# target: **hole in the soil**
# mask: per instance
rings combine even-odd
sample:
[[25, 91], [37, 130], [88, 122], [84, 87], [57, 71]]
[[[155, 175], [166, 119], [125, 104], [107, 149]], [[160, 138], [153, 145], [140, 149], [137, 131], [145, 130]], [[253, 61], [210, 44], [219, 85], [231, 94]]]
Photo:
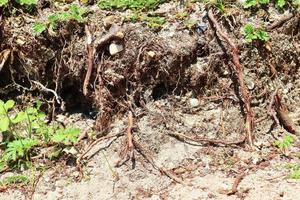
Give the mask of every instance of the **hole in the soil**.
[[92, 104], [88, 102], [88, 101], [78, 89], [80, 87], [75, 84], [70, 86], [69, 86], [62, 89], [61, 94], [62, 99], [64, 100], [65, 106], [65, 111], [69, 112], [70, 113], [82, 113], [88, 116], [91, 114], [89, 113], [93, 113], [93, 109]]
[[154, 89], [153, 87], [152, 96], [154, 100], [158, 100], [166, 97], [167, 92], [168, 94], [168, 89], [164, 83], [162, 83], [158, 84]]

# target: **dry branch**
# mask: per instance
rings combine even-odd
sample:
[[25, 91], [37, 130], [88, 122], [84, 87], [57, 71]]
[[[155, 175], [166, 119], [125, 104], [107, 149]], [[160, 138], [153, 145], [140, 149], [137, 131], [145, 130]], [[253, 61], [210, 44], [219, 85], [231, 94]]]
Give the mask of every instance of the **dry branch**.
[[248, 89], [245, 84], [243, 74], [242, 67], [239, 60], [239, 52], [237, 47], [234, 42], [230, 39], [227, 33], [223, 30], [221, 28], [219, 24], [215, 18], [213, 13], [211, 9], [209, 9], [208, 12], [208, 16], [215, 28], [217, 33], [227, 42], [231, 49], [231, 51], [232, 61], [234, 65], [233, 69], [235, 72], [237, 76], [241, 94], [245, 108], [246, 114], [245, 129], [247, 134], [246, 137], [248, 142], [251, 148], [253, 145], [253, 140], [254, 138], [252, 133], [253, 123], [253, 119], [254, 117], [252, 109], [250, 104], [251, 102], [251, 97], [250, 97]]

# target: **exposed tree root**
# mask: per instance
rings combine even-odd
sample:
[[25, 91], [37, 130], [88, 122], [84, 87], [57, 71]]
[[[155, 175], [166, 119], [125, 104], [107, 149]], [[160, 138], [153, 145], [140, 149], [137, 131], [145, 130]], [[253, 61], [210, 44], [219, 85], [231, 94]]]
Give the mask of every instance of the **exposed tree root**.
[[155, 162], [152, 156], [148, 152], [137, 140], [132, 137], [133, 122], [133, 119], [132, 112], [129, 112], [128, 119], [129, 125], [128, 123], [127, 136], [127, 145], [124, 152], [123, 152], [120, 160], [116, 163], [116, 167], [120, 167], [122, 165], [130, 159], [134, 162], [134, 150], [138, 151], [154, 168], [158, 170], [163, 174], [167, 176], [176, 182], [183, 184], [183, 181], [178, 177], [174, 174], [163, 167], [159, 167]]
[[118, 133], [111, 135], [104, 136], [100, 138], [99, 138], [88, 145], [84, 152], [77, 158], [76, 163], [77, 170], [79, 171], [79, 176], [78, 178], [80, 181], [83, 176], [83, 173], [81, 163], [81, 161], [93, 147], [101, 141], [115, 137], [119, 137], [125, 134], [123, 132], [119, 132], [121, 133]]
[[198, 143], [208, 143], [216, 145], [237, 145], [245, 142], [245, 137], [242, 138], [238, 140], [233, 141], [229, 141], [213, 139], [197, 137], [194, 138], [187, 136], [186, 135], [174, 132], [170, 132], [169, 135], [175, 137], [180, 140], [185, 141], [190, 141]]
[[155, 163], [153, 158], [135, 139], [133, 139], [133, 143], [136, 149], [153, 167], [157, 169], [163, 174], [167, 176], [173, 180], [178, 183], [184, 184], [182, 180], [174, 174], [171, 172], [167, 170], [163, 167], [160, 167]]
[[286, 22], [291, 19], [295, 16], [294, 13], [290, 13], [288, 14], [283, 16], [282, 18], [268, 26], [266, 29], [269, 31], [270, 31], [282, 25]]
[[88, 26], [86, 24], [85, 29], [86, 35], [87, 55], [87, 70], [83, 85], [83, 94], [86, 96], [88, 92], [88, 87], [90, 79], [92, 72], [93, 65], [94, 61], [94, 54], [93, 39], [90, 31]]
[[242, 180], [246, 175], [246, 173], [247, 172], [243, 171], [242, 172], [238, 174], [232, 186], [231, 192], [230, 190], [227, 194], [227, 195], [231, 195], [235, 194], [238, 190], [237, 191], [238, 186]]
[[244, 103], [246, 114], [245, 129], [247, 134], [246, 137], [248, 142], [251, 148], [253, 145], [253, 141], [254, 137], [252, 133], [254, 115], [250, 104], [251, 102], [251, 97], [250, 97], [248, 89], [245, 84], [244, 79], [242, 68], [242, 67], [239, 60], [239, 52], [237, 47], [234, 42], [230, 39], [227, 33], [223, 30], [221, 28], [219, 24], [215, 18], [213, 13], [211, 9], [209, 9], [208, 12], [208, 16], [215, 28], [217, 33], [225, 40], [230, 47], [231, 49], [231, 53], [233, 65], [234, 66], [233, 68], [237, 76], [241, 94]]
[[281, 125], [289, 132], [293, 134], [300, 135], [300, 134], [292, 120], [288, 115], [286, 109], [284, 105], [282, 104], [281, 99], [277, 91], [277, 89], [272, 97], [273, 105], [275, 110], [277, 114], [278, 120], [273, 114], [274, 120], [278, 123], [279, 121]]

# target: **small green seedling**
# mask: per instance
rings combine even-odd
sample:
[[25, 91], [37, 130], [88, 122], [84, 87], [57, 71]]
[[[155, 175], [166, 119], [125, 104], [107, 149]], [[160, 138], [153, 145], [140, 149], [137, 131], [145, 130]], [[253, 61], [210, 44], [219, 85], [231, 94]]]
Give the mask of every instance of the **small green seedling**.
[[98, 3], [99, 7], [103, 9], [110, 9], [108, 10], [119, 9], [123, 10], [127, 9], [138, 10], [143, 10], [148, 11], [146, 10], [151, 10], [155, 9], [158, 5], [166, 1], [164, 0], [100, 0]]
[[278, 147], [281, 152], [285, 155], [287, 155], [287, 152], [288, 150], [292, 145], [294, 141], [294, 138], [289, 134], [285, 135], [281, 140], [276, 140], [274, 143], [275, 146]]
[[[21, 5], [29, 6], [34, 5], [36, 5], [38, 1], [39, 0], [16, 0], [15, 2]], [[7, 6], [9, 2], [9, 0], [0, 0], [0, 6], [3, 7]]]
[[254, 41], [255, 40], [259, 40], [265, 42], [269, 40], [269, 36], [268, 33], [260, 29], [256, 29], [250, 24], [248, 24], [244, 26], [242, 33], [244, 35], [246, 42], [250, 43]]
[[300, 165], [298, 164], [289, 164], [284, 167], [290, 170], [290, 171], [289, 175], [287, 177], [291, 179], [300, 179]]
[[127, 20], [131, 20], [130, 21], [135, 23], [136, 22], [142, 22], [146, 23], [147, 26], [154, 29], [158, 29], [163, 27], [163, 26], [166, 22], [165, 18], [157, 16], [148, 16], [144, 15], [141, 13], [135, 13], [127, 17]]
[[19, 184], [21, 183], [26, 185], [30, 183], [30, 178], [28, 176], [24, 175], [13, 175], [15, 176], [10, 176], [5, 178], [4, 180], [0, 182], [0, 185], [5, 186], [10, 185]]
[[88, 11], [87, 8], [83, 7], [79, 7], [76, 5], [71, 5], [68, 10], [69, 11], [62, 12], [58, 12], [53, 14], [49, 16], [47, 21], [45, 22], [37, 22], [33, 24], [33, 32], [37, 35], [39, 35], [47, 29], [49, 29], [49, 32], [53, 33], [56, 31], [54, 31], [57, 27], [58, 23], [61, 22], [75, 21], [79, 23], [84, 23], [86, 19], [85, 20], [85, 15], [87, 12]]
[[269, 0], [246, 0], [244, 6], [246, 8], [255, 7], [259, 5], [265, 5], [269, 4]]
[[80, 133], [80, 130], [76, 128], [70, 127], [65, 128], [55, 123], [47, 124], [46, 119], [46, 115], [40, 110], [41, 102], [37, 101], [36, 106], [30, 106], [20, 111], [15, 108], [15, 102], [12, 100], [5, 101], [0, 100], [0, 133], [2, 137], [1, 146], [3, 152], [0, 156], [0, 171], [8, 167], [20, 167], [22, 163], [27, 163], [26, 166], [30, 164], [32, 155], [36, 155], [40, 152], [41, 146], [47, 146], [52, 145], [62, 149], [72, 146], [77, 143], [77, 139]]

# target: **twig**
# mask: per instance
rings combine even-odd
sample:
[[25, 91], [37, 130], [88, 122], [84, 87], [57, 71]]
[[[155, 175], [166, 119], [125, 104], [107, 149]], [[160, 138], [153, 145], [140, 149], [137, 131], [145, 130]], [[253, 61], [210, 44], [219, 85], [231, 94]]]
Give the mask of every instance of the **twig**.
[[41, 87], [42, 91], [44, 91], [52, 93], [55, 97], [56, 100], [58, 104], [61, 104], [60, 98], [61, 99], [55, 91], [44, 86], [44, 85], [37, 81], [32, 80], [32, 82]]
[[87, 54], [87, 70], [83, 85], [83, 94], [86, 96], [88, 92], [88, 87], [92, 71], [94, 59], [94, 54], [93, 39], [90, 31], [88, 26], [86, 24], [85, 28], [86, 36]]
[[215, 18], [213, 13], [211, 9], [209, 9], [208, 12], [208, 16], [211, 21], [213, 24], [217, 32], [228, 44], [231, 48], [231, 51], [232, 61], [234, 65], [234, 70], [237, 75], [239, 85], [245, 108], [246, 114], [245, 129], [247, 134], [246, 137], [250, 147], [253, 147], [253, 140], [254, 138], [252, 132], [254, 115], [250, 104], [251, 102], [251, 98], [249, 94], [249, 92], [245, 84], [243, 76], [242, 67], [239, 60], [239, 53], [238, 49], [235, 44], [231, 40], [226, 32], [222, 30], [220, 26]]
[[294, 17], [294, 13], [290, 13], [288, 14], [283, 16], [282, 18], [268, 26], [266, 29], [266, 30], [270, 31], [278, 27], [279, 26], [280, 26], [286, 22], [287, 21]]
[[170, 135], [184, 141], [188, 140], [193, 142], [202, 143], [208, 143], [218, 145], [235, 145], [243, 143], [245, 141], [245, 137], [241, 138], [242, 139], [232, 141], [218, 140], [211, 139], [207, 138], [203, 138], [197, 137], [193, 138], [180, 133], [173, 132], [169, 132], [171, 133], [167, 133]]

